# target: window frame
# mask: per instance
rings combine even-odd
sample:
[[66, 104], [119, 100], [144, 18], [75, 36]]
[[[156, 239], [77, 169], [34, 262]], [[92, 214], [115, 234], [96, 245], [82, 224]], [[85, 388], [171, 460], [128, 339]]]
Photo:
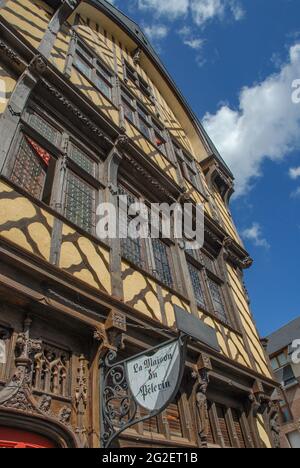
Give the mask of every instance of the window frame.
[[[112, 102], [114, 93], [113, 91], [114, 85], [115, 72], [112, 70], [110, 68], [102, 59], [85, 41], [76, 31], [76, 38], [74, 48], [74, 53], [72, 65], [82, 76], [90, 82], [92, 86], [110, 101]], [[78, 48], [85, 49], [87, 53], [91, 57], [90, 64], [90, 76], [87, 76], [83, 70], [77, 65], [76, 61], [78, 56], [80, 57], [80, 60], [84, 62], [89, 66], [88, 60], [84, 56]], [[101, 79], [105, 84], [109, 91], [108, 95], [98, 86], [96, 82], [99, 75]], [[108, 78], [104, 75], [109, 75], [110, 78]], [[100, 71], [105, 70], [104, 74]]]

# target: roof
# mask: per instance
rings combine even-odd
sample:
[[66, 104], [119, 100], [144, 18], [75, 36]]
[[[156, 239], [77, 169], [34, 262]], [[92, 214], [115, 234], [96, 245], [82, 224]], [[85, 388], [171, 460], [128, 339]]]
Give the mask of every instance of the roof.
[[268, 355], [272, 355], [281, 350], [287, 347], [295, 340], [300, 338], [300, 317], [289, 323], [273, 333], [266, 338], [269, 340], [267, 349]]

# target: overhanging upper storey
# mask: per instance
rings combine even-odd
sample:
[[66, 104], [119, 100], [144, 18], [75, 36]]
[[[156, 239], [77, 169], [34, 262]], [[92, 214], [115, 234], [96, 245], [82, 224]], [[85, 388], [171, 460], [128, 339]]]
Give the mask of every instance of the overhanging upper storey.
[[[76, 12], [100, 22], [103, 27], [106, 28], [114, 34], [117, 40], [121, 40], [134, 59], [138, 61], [151, 80], [160, 91], [164, 98], [168, 103], [182, 126], [191, 144], [193, 155], [199, 163], [209, 158], [215, 159], [221, 167], [227, 178], [230, 179], [232, 184], [234, 178], [232, 173], [207, 134], [200, 121], [193, 111], [180, 91], [140, 26], [115, 7], [110, 3], [104, 0], [82, 0]], [[54, 7], [58, 7], [61, 2], [60, 0], [48, 0], [47, 3]]]

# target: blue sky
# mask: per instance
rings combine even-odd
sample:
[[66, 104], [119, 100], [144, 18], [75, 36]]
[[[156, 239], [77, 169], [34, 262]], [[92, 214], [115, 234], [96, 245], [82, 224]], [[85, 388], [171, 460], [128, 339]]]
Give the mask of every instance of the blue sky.
[[293, 80], [300, 80], [300, 0], [113, 0], [116, 5], [142, 26], [159, 52], [164, 63], [196, 113], [203, 122], [219, 150], [235, 175], [237, 191], [231, 206], [238, 227], [243, 236], [246, 247], [255, 260], [254, 266], [246, 273], [246, 282], [252, 302], [252, 308], [261, 334], [266, 335], [300, 314], [299, 253], [300, 221], [299, 215], [300, 197], [300, 104], [292, 101]]

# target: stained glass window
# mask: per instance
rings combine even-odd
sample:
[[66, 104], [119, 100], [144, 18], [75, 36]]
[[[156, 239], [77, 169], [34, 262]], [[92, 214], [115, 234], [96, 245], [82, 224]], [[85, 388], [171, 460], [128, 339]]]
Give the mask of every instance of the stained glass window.
[[30, 123], [35, 130], [41, 135], [49, 141], [54, 144], [56, 145], [59, 132], [49, 123], [44, 119], [37, 114], [32, 114], [30, 117]]
[[96, 166], [95, 162], [76, 146], [72, 144], [70, 154], [70, 158], [80, 167], [88, 173], [93, 176], [95, 175], [95, 166]]
[[169, 259], [168, 255], [168, 251], [169, 247], [165, 243], [159, 239], [152, 239], [152, 242], [155, 262], [156, 272], [159, 279], [169, 287], [173, 287], [173, 281]]
[[219, 318], [225, 322], [228, 322], [228, 320], [225, 309], [223, 301], [222, 296], [220, 285], [211, 279], [209, 278], [208, 280], [209, 288], [214, 308], [215, 313]]
[[195, 267], [190, 263], [188, 263], [188, 266], [191, 279], [194, 291], [195, 296], [198, 304], [200, 307], [205, 308], [205, 301], [201, 276], [201, 272]]
[[47, 166], [45, 162], [26, 138], [23, 138], [22, 142], [17, 155], [11, 176], [11, 180], [36, 198], [41, 199], [44, 189], [47, 171]]
[[91, 186], [75, 175], [69, 170], [67, 180], [65, 211], [66, 217], [73, 223], [90, 233], [94, 233], [95, 221], [95, 208], [96, 190], [91, 187]]

